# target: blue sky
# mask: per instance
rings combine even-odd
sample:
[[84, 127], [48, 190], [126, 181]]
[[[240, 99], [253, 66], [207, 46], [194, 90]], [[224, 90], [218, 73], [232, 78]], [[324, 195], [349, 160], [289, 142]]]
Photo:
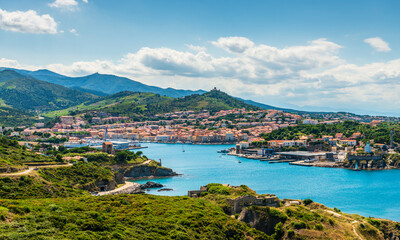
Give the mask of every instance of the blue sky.
[[397, 93], [400, 88], [400, 2], [396, 1], [242, 1], [184, 1], [120, 0], [116, 1], [102, 0], [26, 0], [10, 1], [0, 0], [0, 62], [1, 66], [34, 69], [45, 68], [71, 76], [80, 76], [95, 72], [108, 73], [124, 76], [149, 84], [165, 87], [208, 90], [215, 86], [236, 96], [248, 98], [265, 103], [285, 107], [299, 107], [305, 109], [325, 109], [344, 110], [362, 113], [385, 113], [397, 116], [400, 112], [400, 107], [392, 106], [392, 102], [400, 99]]

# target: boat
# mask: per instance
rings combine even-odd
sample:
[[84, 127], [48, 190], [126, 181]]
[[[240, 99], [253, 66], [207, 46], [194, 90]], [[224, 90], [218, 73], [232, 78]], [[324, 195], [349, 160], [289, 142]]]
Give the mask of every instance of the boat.
[[238, 163], [241, 163], [241, 160], [238, 160]]
[[182, 145], [182, 152], [185, 152], [185, 150]]
[[229, 153], [229, 150], [225, 149], [221, 150], [218, 150], [217, 153]]

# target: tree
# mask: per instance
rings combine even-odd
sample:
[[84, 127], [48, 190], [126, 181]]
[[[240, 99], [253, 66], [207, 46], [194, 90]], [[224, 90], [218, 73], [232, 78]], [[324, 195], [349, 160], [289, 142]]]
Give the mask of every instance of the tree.
[[128, 160], [128, 155], [127, 151], [120, 151], [122, 152], [118, 152], [116, 155], [115, 159], [117, 163], [126, 163]]
[[61, 154], [57, 154], [56, 157], [56, 161], [59, 162], [63, 162], [62, 155]]

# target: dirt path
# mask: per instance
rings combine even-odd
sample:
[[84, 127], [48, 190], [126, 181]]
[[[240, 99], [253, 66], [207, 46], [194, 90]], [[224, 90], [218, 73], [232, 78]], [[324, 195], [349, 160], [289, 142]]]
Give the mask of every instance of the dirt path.
[[28, 169], [21, 172], [11, 173], [2, 173], [1, 172], [0, 177], [14, 176], [27, 175], [29, 174], [37, 168], [51, 168], [68, 167], [73, 165], [69, 163], [68, 164], [60, 165], [38, 165], [40, 166], [29, 167]]
[[152, 160], [148, 160], [144, 162], [139, 165], [145, 165], [149, 164]]
[[[352, 224], [352, 229], [354, 233], [359, 240], [364, 240], [364, 238], [357, 232], [356, 227], [356, 226], [359, 222], [355, 220], [351, 222]], [[351, 220], [346, 216], [344, 216], [336, 212], [329, 210], [323, 210], [325, 211], [332, 214], [337, 217], [342, 218], [349, 220]]]
[[353, 231], [355, 234], [360, 240], [364, 240], [364, 239], [361, 235], [360, 236], [356, 230], [356, 225], [358, 222], [359, 221], [354, 221], [352, 222], [353, 226], [352, 224]]
[[126, 193], [132, 193], [140, 189], [140, 184], [132, 182], [124, 182], [126, 183], [122, 186], [113, 190], [109, 191], [100, 192], [97, 194], [96, 194], [97, 196], [110, 195]]

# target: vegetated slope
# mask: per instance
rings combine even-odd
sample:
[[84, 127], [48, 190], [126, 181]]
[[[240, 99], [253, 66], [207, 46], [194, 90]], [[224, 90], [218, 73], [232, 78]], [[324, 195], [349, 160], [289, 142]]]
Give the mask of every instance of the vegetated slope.
[[80, 77], [70, 77], [58, 74], [45, 69], [36, 71], [18, 70], [14, 70], [24, 75], [30, 76], [43, 81], [49, 82], [72, 88], [77, 87], [90, 90], [112, 94], [123, 91], [146, 92], [150, 92], [171, 97], [180, 97], [195, 94], [201, 94], [206, 91], [200, 90], [195, 91], [189, 90], [184, 90], [169, 88], [162, 88], [148, 85], [123, 77], [113, 75], [96, 73], [91, 75]]
[[89, 163], [79, 162], [70, 167], [69, 165], [55, 167], [41, 168], [32, 171], [27, 175], [12, 175], [5, 177], [0, 174], [0, 199], [18, 199], [60, 197], [77, 196], [88, 195], [90, 191], [100, 191], [99, 186], [107, 186], [108, 189], [114, 189], [117, 185], [115, 178], [114, 172], [109, 168], [96, 163]]
[[224, 213], [221, 208], [203, 200], [193, 199], [186, 197], [167, 197], [147, 195], [119, 195], [115, 196], [92, 197], [66, 198], [32, 200], [8, 201], [1, 201], [0, 214], [0, 237], [20, 239], [44, 238], [65, 239], [268, 239], [267, 235], [250, 227], [245, 224], [234, 219]]
[[47, 116], [63, 115], [81, 113], [92, 110], [98, 110], [121, 116], [127, 116], [135, 118], [141, 118], [163, 113], [178, 111], [194, 110], [195, 111], [206, 110], [213, 112], [238, 108], [244, 108], [248, 110], [260, 110], [260, 108], [245, 103], [223, 92], [216, 90], [214, 90], [201, 95], [196, 94], [180, 98], [172, 98], [150, 93], [144, 93], [122, 92], [101, 98], [99, 100], [93, 100], [70, 108], [66, 110], [50, 112]]
[[31, 77], [27, 77], [10, 70], [5, 70], [0, 72], [0, 78], [2, 82], [0, 84], [0, 101], [7, 105], [18, 109], [31, 110], [41, 110], [39, 111], [61, 109], [76, 105], [82, 102], [97, 98], [97, 96], [71, 89], [58, 85], [38, 80]]
[[358, 216], [343, 213], [337, 209], [331, 209], [310, 200], [299, 201], [299, 205], [284, 205], [289, 200], [282, 200], [282, 204], [278, 207], [267, 207], [255, 206], [244, 208], [240, 214], [233, 216], [227, 215], [224, 211], [228, 206], [223, 204], [225, 199], [249, 194], [257, 195], [254, 191], [243, 185], [234, 189], [217, 184], [209, 184], [205, 193], [199, 198], [158, 196], [150, 195], [129, 195], [125, 194], [96, 197], [86, 196], [67, 198], [30, 199], [20, 200], [0, 200], [0, 238], [11, 239], [33, 239], [37, 238], [70, 239], [243, 239], [261, 239], [265, 240], [280, 239], [394, 239], [399, 236], [400, 224], [392, 221]]
[[0, 172], [12, 172], [27, 167], [23, 164], [30, 163], [54, 163], [55, 159], [54, 158], [41, 155], [35, 153], [31, 151], [26, 150], [25, 147], [19, 145], [17, 141], [8, 139], [5, 137], [0, 137]]
[[[349, 214], [343, 213], [337, 208], [332, 209], [308, 199], [303, 200], [297, 200], [297, 204], [290, 204], [292, 200], [282, 199], [279, 207], [257, 206], [255, 205], [243, 208], [241, 212], [234, 217], [239, 220], [247, 223], [251, 226], [270, 235], [274, 239], [376, 239], [395, 239], [400, 236], [400, 223], [382, 219], [368, 218], [354, 214]], [[251, 189], [244, 185], [236, 187], [223, 186], [222, 184], [211, 183], [206, 186], [207, 190], [200, 195], [200, 198], [213, 203], [223, 208], [225, 212], [229, 212], [230, 207], [225, 200], [229, 198], [234, 199], [240, 196], [248, 195], [255, 196], [260, 196]]]
[[40, 121], [38, 117], [33, 113], [18, 109], [16, 109], [8, 107], [4, 107], [0, 106], [0, 126], [10, 127], [21, 126], [28, 126], [32, 124]]

